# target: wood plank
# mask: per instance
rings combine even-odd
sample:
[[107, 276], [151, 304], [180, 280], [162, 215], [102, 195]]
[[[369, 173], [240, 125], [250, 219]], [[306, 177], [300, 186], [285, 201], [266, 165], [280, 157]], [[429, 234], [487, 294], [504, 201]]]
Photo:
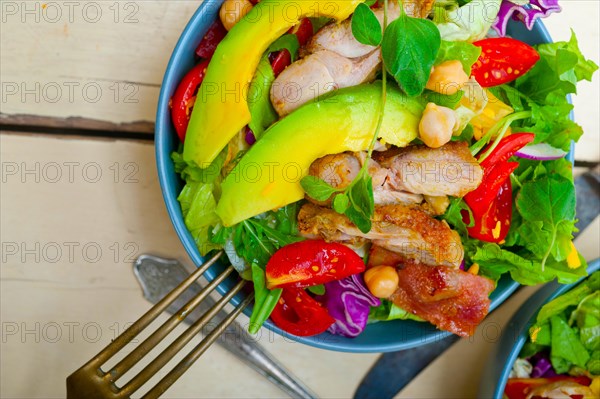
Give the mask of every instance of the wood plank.
[[[117, 4], [113, 1], [87, 1], [70, 6], [68, 2], [51, 2], [44, 12], [40, 1], [19, 2], [7, 1], [2, 2], [2, 22], [0, 40], [0, 68], [2, 75], [2, 95], [0, 123], [9, 124], [33, 123], [36, 127], [42, 123], [61, 124], [71, 127], [99, 126], [103, 129], [151, 132], [161, 81], [170, 55], [183, 28], [201, 1], [189, 0], [124, 1]], [[547, 19], [546, 24], [555, 40], [568, 40], [571, 26], [577, 33], [582, 51], [596, 63], [600, 63], [598, 44], [600, 37], [597, 21], [600, 3], [594, 0], [572, 0], [561, 2], [563, 12]], [[597, 73], [593, 83], [583, 81], [574, 100], [577, 119], [586, 133], [577, 149], [577, 159], [593, 161], [600, 160], [599, 120], [597, 111], [600, 107]], [[97, 18], [95, 12], [99, 6], [101, 18]], [[62, 95], [53, 103], [59, 89]], [[36, 120], [31, 117], [58, 118]], [[74, 94], [69, 96], [71, 86]]]
[[[3, 133], [0, 137], [0, 146], [3, 170], [0, 197], [0, 234], [2, 238], [2, 266], [0, 270], [0, 312], [2, 331], [0, 366], [0, 396], [15, 398], [64, 397], [65, 378], [150, 307], [143, 297], [131, 269], [132, 258], [146, 252], [179, 259], [191, 264], [174, 231], [165, 210], [156, 176], [153, 145], [133, 140], [100, 140]], [[351, 397], [357, 383], [377, 356], [329, 352], [298, 344], [262, 329], [256, 339], [322, 397]], [[167, 397], [188, 398], [278, 398], [284, 396], [278, 389], [220, 347], [214, 345], [168, 392]], [[239, 323], [247, 324], [248, 318], [240, 315]]]

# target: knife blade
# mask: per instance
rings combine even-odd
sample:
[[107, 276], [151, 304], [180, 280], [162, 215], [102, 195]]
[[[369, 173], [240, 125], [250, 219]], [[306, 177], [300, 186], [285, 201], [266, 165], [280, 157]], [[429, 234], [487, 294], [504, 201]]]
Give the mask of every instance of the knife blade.
[[[450, 336], [439, 341], [419, 347], [402, 351], [382, 354], [365, 376], [359, 385], [353, 398], [368, 399], [385, 399], [392, 398], [426, 367], [460, 339], [456, 336]], [[579, 220], [576, 225], [579, 231], [573, 234], [576, 238], [600, 213], [600, 166], [581, 175], [575, 179], [577, 206], [576, 214]]]
[[[257, 343], [253, 339], [240, 324], [234, 321], [221, 335], [216, 343], [225, 348], [291, 397], [296, 399], [310, 399], [319, 397], [294, 376], [276, 359]], [[133, 271], [142, 289], [145, 298], [154, 304], [161, 299], [187, 277], [190, 273], [183, 264], [173, 259], [167, 259], [151, 255], [145, 254], [138, 257], [133, 266]], [[178, 313], [178, 309], [184, 305], [202, 289], [201, 284], [195, 283], [176, 299], [166, 310], [171, 314]], [[209, 296], [198, 305], [184, 320], [188, 324], [192, 324], [216, 302]], [[215, 326], [229, 314], [222, 310], [215, 317], [211, 324]]]

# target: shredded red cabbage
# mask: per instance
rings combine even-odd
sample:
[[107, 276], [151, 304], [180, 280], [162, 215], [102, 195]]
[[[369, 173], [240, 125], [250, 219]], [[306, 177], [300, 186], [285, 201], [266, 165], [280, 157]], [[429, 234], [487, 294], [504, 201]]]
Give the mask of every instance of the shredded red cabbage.
[[500, 7], [497, 19], [494, 24], [493, 27], [500, 36], [505, 36], [508, 22], [511, 17], [515, 20], [520, 20], [526, 25], [527, 29], [531, 30], [535, 22], [538, 18], [544, 18], [550, 15], [551, 13], [560, 12], [561, 8], [557, 0], [530, 0], [529, 5], [517, 4], [518, 1], [504, 0]]
[[372, 295], [366, 287], [361, 273], [352, 276], [325, 284], [326, 294], [316, 297], [327, 309], [329, 313], [336, 321], [328, 330], [332, 334], [340, 335], [348, 337], [356, 337], [363, 331], [366, 326], [370, 308], [381, 304], [380, 300]]

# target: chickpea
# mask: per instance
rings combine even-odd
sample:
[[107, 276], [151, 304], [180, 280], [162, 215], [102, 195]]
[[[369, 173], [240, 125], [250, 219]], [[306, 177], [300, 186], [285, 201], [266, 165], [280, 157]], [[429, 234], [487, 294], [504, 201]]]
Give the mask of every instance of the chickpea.
[[225, 0], [220, 9], [219, 15], [222, 22], [224, 26], [228, 31], [232, 29], [234, 25], [242, 19], [252, 9], [253, 5], [249, 0]]
[[455, 126], [458, 122], [453, 110], [449, 108], [437, 105], [433, 103], [428, 103], [425, 109], [419, 125], [419, 135], [421, 140], [430, 148], [439, 148], [451, 140]]
[[462, 63], [456, 60], [448, 61], [434, 67], [427, 83], [426, 88], [445, 95], [452, 95], [458, 92], [461, 88], [469, 79], [463, 68]]
[[387, 298], [393, 294], [398, 287], [399, 279], [396, 269], [394, 267], [381, 265], [382, 266], [376, 266], [369, 269], [365, 272], [364, 277], [365, 282], [369, 290], [375, 297], [382, 298]]

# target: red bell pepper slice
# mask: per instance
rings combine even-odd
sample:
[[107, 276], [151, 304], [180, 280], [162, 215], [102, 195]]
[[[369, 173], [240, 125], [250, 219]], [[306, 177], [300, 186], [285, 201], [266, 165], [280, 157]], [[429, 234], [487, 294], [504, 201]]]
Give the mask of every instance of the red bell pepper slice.
[[310, 336], [319, 334], [325, 332], [336, 320], [314, 299], [307, 294], [303, 289], [293, 288], [284, 288], [281, 297], [270, 316], [273, 322], [279, 327], [287, 332], [297, 336]]
[[363, 261], [354, 251], [342, 244], [336, 243], [328, 243], [322, 240], [307, 240], [287, 245], [281, 248], [271, 257], [266, 266], [266, 282], [269, 289], [277, 288], [294, 287], [300, 288], [322, 284], [335, 280], [339, 280], [364, 271], [366, 266]]
[[199, 44], [195, 51], [197, 56], [203, 59], [210, 59], [214, 53], [218, 44], [221, 42], [227, 33], [227, 31], [218, 17], [209, 28], [207, 32]]
[[187, 128], [190, 118], [192, 109], [194, 105], [198, 89], [204, 78], [209, 63], [209, 59], [197, 64], [197, 65], [184, 76], [171, 99], [171, 117], [176, 131], [181, 141], [184, 142]]
[[561, 381], [568, 382], [566, 381], [574, 382], [583, 386], [588, 386], [591, 384], [591, 380], [587, 377], [583, 376], [578, 377], [564, 376], [555, 376], [557, 377], [541, 378], [509, 378], [505, 387], [504, 394], [508, 399], [526, 399], [531, 391], [535, 388]]
[[300, 23], [291, 28], [288, 33], [291, 33], [296, 35], [298, 39], [299, 45], [302, 46], [306, 45], [313, 34], [313, 24], [309, 18], [303, 18]]
[[[503, 138], [489, 156], [480, 163], [483, 169], [483, 179], [478, 188], [464, 196], [465, 203], [470, 207], [473, 217], [473, 226], [467, 228], [470, 236], [487, 242], [499, 243], [503, 241], [508, 233], [512, 216], [512, 186], [510, 180], [510, 174], [520, 165], [516, 162], [507, 162], [518, 150], [534, 139], [534, 135], [530, 133], [516, 133]], [[470, 224], [469, 213], [463, 210], [462, 214], [464, 222]]]
[[540, 57], [536, 50], [532, 47], [518, 40], [506, 37], [501, 38], [489, 38], [472, 43], [483, 49], [479, 58], [472, 68], [472, 75], [482, 87], [490, 87], [499, 85], [513, 81], [527, 72], [536, 64]]

